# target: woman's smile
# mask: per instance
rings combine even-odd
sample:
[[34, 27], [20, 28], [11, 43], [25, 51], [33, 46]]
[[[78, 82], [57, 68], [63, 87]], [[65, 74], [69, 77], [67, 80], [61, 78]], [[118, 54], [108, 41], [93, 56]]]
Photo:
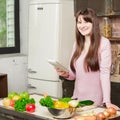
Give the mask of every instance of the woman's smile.
[[86, 27], [83, 27], [79, 29], [83, 32], [84, 32], [88, 30], [90, 28]]

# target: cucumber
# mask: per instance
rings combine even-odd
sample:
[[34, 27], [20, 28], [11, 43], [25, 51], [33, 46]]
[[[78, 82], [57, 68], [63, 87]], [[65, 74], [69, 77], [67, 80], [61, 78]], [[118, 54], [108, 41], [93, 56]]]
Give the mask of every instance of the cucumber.
[[67, 97], [58, 99], [60, 101], [68, 103], [68, 102], [72, 100], [71, 98]]
[[79, 101], [78, 106], [79, 107], [88, 106], [89, 105], [93, 105], [95, 103], [91, 100], [85, 100], [83, 101]]

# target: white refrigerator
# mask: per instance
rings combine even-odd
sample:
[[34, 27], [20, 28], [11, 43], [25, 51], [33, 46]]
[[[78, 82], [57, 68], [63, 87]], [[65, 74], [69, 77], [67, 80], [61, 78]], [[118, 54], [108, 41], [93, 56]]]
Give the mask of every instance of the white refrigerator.
[[49, 95], [57, 97], [62, 97], [62, 82], [56, 72], [52, 65], [50, 65], [47, 61], [48, 59], [52, 59], [56, 60], [68, 68], [69, 64], [70, 57], [74, 40], [75, 38], [75, 31], [74, 33], [75, 28], [74, 9], [73, 0], [31, 0], [29, 4], [29, 40], [28, 49], [29, 47], [28, 54], [28, 89], [30, 93], [38, 93], [42, 94], [46, 93]]

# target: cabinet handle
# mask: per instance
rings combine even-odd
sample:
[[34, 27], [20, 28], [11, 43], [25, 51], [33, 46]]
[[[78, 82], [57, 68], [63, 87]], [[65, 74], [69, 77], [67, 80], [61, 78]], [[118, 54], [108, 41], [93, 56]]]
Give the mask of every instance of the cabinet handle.
[[31, 69], [28, 69], [28, 72], [31, 73], [36, 73], [38, 72]]
[[29, 89], [38, 89], [36, 87], [32, 86], [30, 86]]
[[36, 89], [36, 87], [31, 85], [32, 84], [28, 84], [28, 88], [32, 89]]

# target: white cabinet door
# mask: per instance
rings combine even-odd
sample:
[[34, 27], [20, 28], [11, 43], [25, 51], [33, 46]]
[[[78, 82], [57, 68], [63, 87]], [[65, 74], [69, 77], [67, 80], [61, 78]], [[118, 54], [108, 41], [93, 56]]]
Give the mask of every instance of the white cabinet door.
[[29, 71], [28, 76], [32, 78], [37, 78], [47, 80], [52, 80], [56, 81], [56, 80], [58, 77], [55, 70], [54, 69], [47, 61], [49, 59], [57, 59], [59, 46], [58, 45], [59, 41], [58, 37], [59, 21], [59, 4], [36, 4], [34, 5], [30, 5], [29, 8], [29, 42], [28, 65]]
[[5, 73], [7, 74], [8, 86], [8, 92], [17, 91], [15, 92], [27, 91], [27, 86], [28, 82], [27, 77], [27, 57], [25, 56], [22, 56], [18, 57], [11, 57], [1, 58], [0, 61], [0, 71], [1, 73]]

